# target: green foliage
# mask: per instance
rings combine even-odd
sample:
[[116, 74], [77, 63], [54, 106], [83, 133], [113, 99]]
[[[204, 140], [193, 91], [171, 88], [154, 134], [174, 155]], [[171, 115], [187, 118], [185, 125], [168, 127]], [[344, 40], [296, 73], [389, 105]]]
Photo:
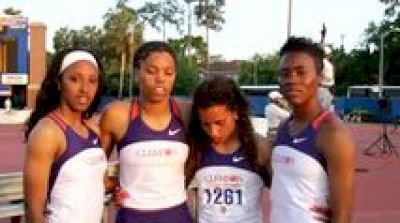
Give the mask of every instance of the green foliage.
[[336, 93], [340, 95], [344, 95], [348, 86], [353, 85], [375, 85], [378, 83], [379, 63], [381, 44], [381, 37], [385, 34], [383, 47], [384, 67], [383, 72], [385, 85], [400, 85], [400, 79], [398, 71], [400, 70], [400, 33], [396, 32], [386, 33], [389, 31], [394, 29], [394, 27], [400, 27], [400, 18], [399, 14], [396, 10], [400, 4], [396, 1], [388, 0], [379, 0], [388, 5], [388, 7], [385, 12], [387, 16], [392, 18], [386, 18], [378, 24], [371, 22], [365, 30], [364, 35], [364, 39], [361, 44], [364, 48], [355, 49], [348, 53], [346, 53], [341, 50], [334, 50], [332, 60], [335, 66], [336, 74]]
[[385, 10], [385, 15], [389, 16], [387, 17], [391, 17], [393, 16], [398, 12], [397, 9], [400, 5], [400, 4], [398, 0], [381, 0], [379, 1], [387, 5], [387, 8]]
[[56, 52], [58, 52], [64, 49], [69, 48], [75, 47], [91, 49], [98, 55], [103, 55], [105, 49], [101, 46], [104, 46], [103, 41], [104, 43], [103, 31], [95, 26], [85, 26], [80, 30], [69, 29], [68, 27], [63, 27], [56, 31], [54, 36], [53, 43], [54, 48]]
[[[196, 53], [189, 57], [185, 56], [185, 50], [187, 45], [188, 37], [184, 37], [180, 39], [169, 39], [168, 41], [176, 53], [178, 58], [178, 73], [175, 85], [175, 89], [174, 94], [177, 95], [191, 95], [199, 81], [199, 64], [194, 60], [197, 56]], [[204, 52], [204, 42], [201, 37], [195, 37], [196, 40], [192, 46], [195, 48], [197, 53]]]
[[194, 10], [194, 13], [196, 17], [197, 21], [199, 25], [204, 26], [210, 29], [215, 31], [219, 31], [222, 29], [222, 25], [225, 21], [223, 17], [223, 13], [222, 9], [225, 4], [225, 0], [198, 0], [196, 3]]
[[178, 73], [175, 85], [174, 95], [191, 95], [193, 92], [199, 81], [198, 70], [198, 69], [197, 65], [189, 63], [188, 59], [181, 56], [180, 55], [178, 62]]
[[129, 24], [134, 24], [134, 39], [133, 44], [135, 44], [134, 48], [136, 48], [142, 41], [143, 26], [137, 20], [137, 16], [135, 10], [131, 8], [126, 5], [127, 0], [118, 0], [116, 8], [110, 8], [107, 13], [103, 17], [104, 21], [103, 30], [104, 28], [105, 43], [107, 47], [108, 52], [114, 52], [114, 56], [120, 56], [122, 52], [126, 52], [128, 45], [127, 32]]
[[171, 46], [175, 49], [175, 51], [183, 57], [186, 55], [187, 59], [188, 57], [188, 62], [191, 63], [199, 65], [204, 63], [206, 55], [207, 49], [207, 44], [203, 39], [201, 36], [184, 36], [183, 38], [177, 39], [169, 39], [168, 41]]
[[4, 9], [3, 12], [6, 15], [18, 16], [22, 15], [22, 10], [17, 9], [12, 7], [8, 7]]
[[257, 54], [250, 61], [246, 61], [241, 63], [240, 72], [239, 83], [242, 85], [264, 85], [277, 84], [277, 75], [278, 59], [278, 55], [274, 54], [264, 56]]
[[165, 23], [173, 24], [178, 32], [182, 33], [181, 27], [184, 21], [183, 15], [184, 17], [184, 12], [183, 7], [179, 4], [177, 0], [164, 0], [156, 3], [150, 2], [146, 2], [142, 7], [137, 10], [138, 15], [146, 22], [150, 24], [151, 26], [159, 31], [163, 30], [165, 36]]
[[[380, 39], [382, 34], [396, 27], [400, 27], [400, 16], [397, 10], [399, 5], [398, 0], [379, 0], [389, 6], [385, 12], [392, 19], [384, 19], [379, 25], [371, 22], [365, 30], [363, 42], [361, 44], [363, 48], [354, 49], [350, 52], [346, 52], [342, 49], [334, 49], [332, 55], [331, 62], [333, 63], [335, 71], [335, 80], [336, 84], [334, 87], [335, 95], [345, 95], [348, 86], [355, 85], [374, 85], [378, 83], [379, 61]], [[278, 63], [278, 59], [277, 55], [272, 55], [265, 57], [256, 54], [251, 61], [246, 61], [241, 64], [240, 79], [240, 84], [245, 85], [251, 85], [256, 83], [260, 85], [265, 84], [275, 84]], [[394, 32], [385, 37], [384, 46], [384, 84], [389, 85], [400, 85], [400, 77], [399, 73], [400, 67], [400, 33]]]
[[[115, 74], [120, 72], [121, 62], [121, 56], [124, 52], [126, 56], [126, 66], [128, 72], [132, 72], [130, 61], [132, 61], [133, 53], [143, 41], [143, 31], [144, 27], [142, 23], [138, 21], [137, 14], [135, 10], [126, 5], [127, 0], [118, 0], [115, 8], [110, 8], [103, 17], [104, 21], [103, 27], [104, 31], [104, 44], [105, 50], [104, 55], [108, 58], [105, 62], [104, 67], [106, 68], [106, 72], [110, 74]], [[133, 35], [126, 33], [129, 31], [128, 27], [131, 25], [133, 29]]]
[[104, 77], [103, 85], [104, 89], [103, 88], [103, 93], [110, 96], [118, 96], [119, 84], [120, 84], [119, 75], [120, 74], [109, 74]]
[[370, 54], [369, 49], [356, 49], [347, 54], [341, 50], [334, 50], [333, 55], [331, 60], [333, 63], [335, 70], [335, 85], [334, 89], [336, 95], [346, 95], [347, 87], [353, 85], [373, 85], [377, 83], [378, 65], [378, 59], [377, 54]]
[[[105, 76], [104, 79], [103, 87], [103, 92], [104, 94], [109, 96], [118, 97], [119, 92], [120, 80], [120, 74], [118, 73], [113, 73]], [[125, 97], [129, 95], [129, 90], [130, 92], [129, 85], [129, 73], [125, 73], [124, 75], [125, 75], [123, 86], [123, 96]], [[132, 81], [132, 91], [133, 95], [138, 95], [138, 89], [137, 84]]]
[[[102, 28], [99, 28], [95, 26], [85, 26], [79, 30], [70, 29], [67, 27], [63, 27], [56, 31], [53, 41], [56, 53], [65, 48], [77, 47], [90, 49], [99, 57], [103, 65], [106, 74], [114, 74], [120, 72], [121, 60], [121, 54], [124, 53], [127, 55], [127, 67], [130, 68], [129, 63], [132, 59], [132, 54], [139, 44], [141, 44], [143, 40], [143, 25], [137, 21], [135, 10], [126, 6], [127, 0], [118, 0], [115, 9], [110, 8], [107, 13], [103, 16], [104, 24]], [[133, 37], [127, 34], [128, 26], [129, 24], [133, 24], [134, 30], [134, 35]]]

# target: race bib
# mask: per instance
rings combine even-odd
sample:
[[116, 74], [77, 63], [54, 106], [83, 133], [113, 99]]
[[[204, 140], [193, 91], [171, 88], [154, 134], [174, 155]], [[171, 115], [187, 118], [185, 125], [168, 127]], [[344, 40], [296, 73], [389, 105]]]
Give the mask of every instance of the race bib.
[[203, 205], [243, 205], [245, 201], [244, 200], [243, 194], [244, 192], [242, 187], [241, 186], [231, 185], [232, 186], [221, 187], [223, 186], [218, 186], [211, 188], [204, 188], [202, 192], [202, 195]]
[[237, 207], [240, 211], [246, 203], [244, 185], [244, 181], [241, 176], [235, 175], [223, 175], [218, 179], [214, 179], [202, 185], [199, 191], [202, 205], [205, 209], [213, 210], [214, 213], [218, 213], [223, 215], [228, 214], [232, 214]]

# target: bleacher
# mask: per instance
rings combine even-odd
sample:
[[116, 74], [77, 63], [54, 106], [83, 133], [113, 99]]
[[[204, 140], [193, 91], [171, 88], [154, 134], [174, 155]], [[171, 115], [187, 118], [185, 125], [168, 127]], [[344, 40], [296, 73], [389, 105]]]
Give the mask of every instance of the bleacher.
[[[22, 218], [25, 214], [24, 202], [23, 191], [23, 177], [22, 172], [14, 172], [8, 173], [0, 174], [0, 219], [5, 218], [11, 218], [13, 223], [20, 222]], [[117, 163], [111, 163], [108, 165], [107, 174], [110, 176], [115, 176], [117, 173]], [[105, 206], [108, 206], [111, 200], [111, 194], [106, 194], [104, 200]], [[104, 208], [103, 217], [103, 223], [107, 223], [108, 209]]]

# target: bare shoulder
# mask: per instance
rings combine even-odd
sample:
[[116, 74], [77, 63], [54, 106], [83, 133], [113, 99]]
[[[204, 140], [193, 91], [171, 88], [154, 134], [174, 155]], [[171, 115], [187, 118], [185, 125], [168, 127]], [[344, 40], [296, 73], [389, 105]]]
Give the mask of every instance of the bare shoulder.
[[129, 101], [123, 101], [117, 100], [108, 104], [105, 108], [103, 113], [118, 112], [124, 112], [122, 111], [128, 112], [130, 110], [131, 104], [133, 102]]
[[351, 135], [351, 133], [349, 129], [341, 119], [336, 115], [333, 115], [327, 119], [321, 125], [321, 133], [324, 138], [329, 138], [340, 135], [342, 136], [346, 136], [350, 137]]
[[340, 118], [335, 115], [333, 115], [324, 122], [321, 126], [321, 129], [317, 141], [324, 154], [328, 155], [334, 153], [354, 153], [355, 148], [355, 144], [353, 136], [349, 129]]
[[130, 117], [131, 102], [129, 101], [116, 101], [107, 105], [102, 114], [99, 122], [102, 133], [106, 132], [111, 134], [118, 138], [122, 136], [125, 132], [128, 126]]
[[28, 150], [35, 150], [33, 151], [39, 150], [42, 152], [56, 153], [65, 143], [65, 136], [61, 128], [53, 121], [47, 118], [43, 118], [38, 122], [29, 135], [27, 144]]
[[103, 124], [103, 122], [109, 122], [109, 124], [116, 123], [126, 123], [129, 119], [131, 104], [131, 102], [127, 101], [116, 101], [107, 105], [102, 114], [100, 119], [100, 123]]
[[28, 142], [33, 140], [42, 139], [49, 139], [49, 141], [54, 141], [54, 139], [64, 138], [64, 135], [62, 131], [58, 125], [53, 121], [47, 118], [42, 118], [36, 125], [32, 130], [28, 138]]

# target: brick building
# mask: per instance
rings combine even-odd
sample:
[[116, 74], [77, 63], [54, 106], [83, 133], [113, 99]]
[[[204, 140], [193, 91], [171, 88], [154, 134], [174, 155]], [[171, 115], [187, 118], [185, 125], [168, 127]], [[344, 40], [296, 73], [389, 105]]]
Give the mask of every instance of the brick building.
[[45, 74], [46, 64], [45, 36], [46, 32], [46, 26], [42, 23], [29, 23], [27, 17], [15, 16], [5, 16], [0, 18], [0, 104], [1, 106], [6, 98], [11, 98], [14, 106], [21, 108], [27, 107], [32, 108], [38, 91], [43, 78]]

